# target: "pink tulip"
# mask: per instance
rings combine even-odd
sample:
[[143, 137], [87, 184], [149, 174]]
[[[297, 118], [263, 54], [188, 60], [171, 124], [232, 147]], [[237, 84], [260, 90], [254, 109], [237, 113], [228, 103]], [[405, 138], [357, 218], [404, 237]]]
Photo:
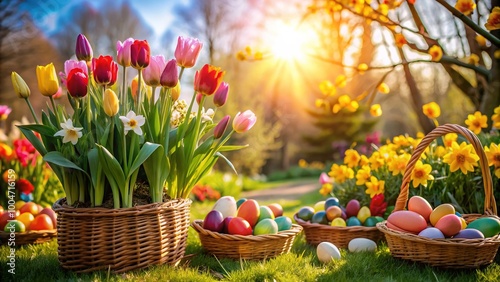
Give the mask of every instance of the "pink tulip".
[[6, 120], [9, 114], [11, 113], [12, 109], [9, 107], [5, 105], [0, 105], [0, 120]]
[[171, 88], [175, 87], [178, 83], [179, 79], [178, 73], [177, 64], [175, 59], [170, 59], [172, 60], [168, 61], [161, 75], [160, 82], [162, 86]]
[[117, 41], [116, 47], [117, 51], [117, 63], [123, 66], [128, 67], [131, 65], [131, 45], [133, 44], [134, 40], [133, 38], [129, 38], [122, 42], [121, 41]]
[[158, 55], [154, 56], [151, 56], [149, 65], [145, 68], [144, 67], [143, 74], [144, 82], [148, 85], [154, 87], [160, 86], [160, 80], [163, 70], [165, 69], [166, 63], [165, 59], [163, 55]]
[[229, 88], [229, 84], [225, 82], [221, 82], [221, 83], [216, 91], [214, 95], [213, 101], [215, 105], [215, 106], [219, 107], [223, 106], [226, 102], [228, 96]]
[[77, 38], [75, 53], [78, 60], [89, 61], [91, 60], [93, 56], [93, 52], [90, 44], [86, 37], [82, 34], [79, 34]]
[[83, 71], [88, 75], [87, 66], [86, 62], [84, 61], [71, 60], [67, 60], [64, 64], [64, 68], [66, 76], [67, 77], [71, 71], [71, 70], [75, 68], [79, 68]]
[[247, 131], [253, 127], [257, 120], [256, 116], [252, 111], [248, 110], [244, 111], [246, 112], [236, 114], [236, 115], [233, 121], [233, 129], [238, 133], [243, 133]]
[[325, 185], [323, 184], [331, 183], [331, 180], [329, 176], [324, 172], [323, 171], [320, 175], [319, 180], [320, 184]]
[[195, 38], [186, 38], [179, 35], [176, 48], [174, 54], [178, 65], [185, 68], [192, 68], [195, 64], [203, 44], [199, 40]]
[[214, 129], [214, 139], [218, 139], [222, 137], [229, 123], [230, 117], [231, 116], [227, 115], [225, 117], [221, 119]]

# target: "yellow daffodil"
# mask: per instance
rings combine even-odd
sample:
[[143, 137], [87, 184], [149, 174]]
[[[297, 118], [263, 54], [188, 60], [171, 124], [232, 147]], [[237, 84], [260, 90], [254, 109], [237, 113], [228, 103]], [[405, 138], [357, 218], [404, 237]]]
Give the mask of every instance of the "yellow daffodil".
[[497, 128], [498, 130], [500, 127], [500, 106], [499, 106], [494, 109], [494, 114], [492, 116], [493, 127]]
[[126, 134], [131, 130], [133, 130], [137, 135], [142, 136], [143, 134], [141, 127], [141, 126], [145, 124], [145, 120], [144, 116], [140, 115], [136, 115], [133, 111], [129, 111], [126, 116], [121, 116], [119, 117], [122, 122], [123, 122], [124, 126], [124, 133]]
[[356, 173], [356, 185], [364, 185], [370, 179], [371, 175], [371, 170], [369, 166], [365, 165], [364, 164]]
[[447, 133], [444, 137], [444, 143], [445, 147], [451, 147], [454, 142], [458, 139], [458, 134], [456, 133]]
[[449, 164], [451, 173], [460, 169], [465, 175], [469, 171], [474, 171], [474, 167], [478, 166], [478, 162], [479, 158], [475, 152], [471, 144], [466, 144], [468, 143], [462, 142], [459, 146], [455, 141], [451, 147], [451, 151], [443, 157], [443, 162]]
[[373, 198], [375, 195], [384, 193], [384, 189], [385, 181], [381, 180], [378, 180], [375, 176], [371, 176], [370, 178], [370, 182], [366, 182], [365, 185], [367, 188], [365, 191], [365, 193], [370, 195], [370, 198]]
[[73, 122], [71, 119], [67, 119], [64, 123], [60, 123], [60, 125], [62, 129], [55, 133], [54, 136], [62, 136], [63, 138], [63, 143], [71, 142], [74, 145], [78, 144], [77, 143], [79, 138], [82, 137], [82, 132], [80, 131], [84, 128], [80, 127], [75, 127], [73, 126]]
[[455, 3], [455, 8], [462, 13], [467, 16], [471, 14], [476, 7], [476, 5], [474, 1], [472, 0], [457, 0], [456, 5]]
[[491, 31], [492, 30], [500, 29], [500, 7], [496, 6], [498, 7], [494, 7], [485, 24], [486, 29]]
[[375, 151], [377, 152], [373, 152], [373, 153], [369, 158], [370, 163], [370, 167], [372, 170], [376, 170], [380, 168], [385, 164], [385, 160], [383, 156], [379, 153], [381, 152]]
[[440, 61], [443, 55], [443, 51], [442, 51], [441, 47], [437, 46], [438, 45], [433, 45], [429, 50], [428, 52], [431, 56], [431, 60], [436, 62]]
[[366, 166], [370, 164], [368, 157], [365, 155], [361, 155], [360, 162], [359, 161], [359, 166], [364, 167], [362, 166]]
[[370, 108], [370, 115], [374, 117], [378, 117], [382, 115], [382, 111], [381, 106], [380, 104], [373, 104]]
[[326, 196], [331, 193], [331, 192], [333, 189], [333, 185], [329, 183], [327, 183], [322, 185], [320, 190], [319, 193], [324, 196]]
[[430, 103], [423, 105], [422, 110], [423, 108], [423, 113], [428, 117], [432, 119], [434, 119], [440, 116], [441, 113], [440, 108], [438, 104], [434, 102], [430, 102]]
[[484, 150], [488, 161], [488, 165], [494, 167], [495, 171], [495, 175], [500, 178], [500, 147], [496, 144], [491, 142], [490, 146], [486, 146]]
[[403, 153], [403, 154], [395, 156], [388, 161], [388, 170], [393, 173], [391, 175], [395, 176], [399, 174], [403, 175], [406, 168], [406, 166], [411, 156], [407, 153]]
[[418, 160], [411, 174], [411, 178], [412, 182], [414, 188], [417, 188], [420, 184], [427, 188], [427, 181], [430, 180], [434, 180], [434, 177], [430, 174], [432, 170], [432, 169], [431, 165], [427, 164], [423, 164], [422, 161]]
[[327, 174], [331, 177], [338, 183], [343, 183], [348, 180], [354, 178], [354, 173], [353, 169], [350, 168], [345, 165], [343, 165], [333, 164], [329, 173]]
[[344, 164], [345, 164], [350, 168], [352, 168], [358, 165], [361, 158], [359, 154], [356, 150], [352, 149], [349, 149], [345, 151]]
[[482, 128], [487, 128], [487, 117], [486, 115], [482, 115], [481, 112], [477, 111], [473, 114], [469, 114], [467, 119], [465, 122], [466, 125], [468, 125], [468, 129], [472, 131], [476, 134], [478, 134], [481, 132]]

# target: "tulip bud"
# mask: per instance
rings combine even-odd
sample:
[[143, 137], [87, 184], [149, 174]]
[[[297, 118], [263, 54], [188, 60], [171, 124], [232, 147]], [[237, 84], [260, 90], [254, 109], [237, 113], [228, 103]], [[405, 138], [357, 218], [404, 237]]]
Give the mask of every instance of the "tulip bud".
[[194, 38], [186, 38], [179, 35], [176, 48], [174, 54], [178, 65], [185, 68], [189, 68], [194, 66], [196, 62], [198, 56], [202, 47], [202, 43], [198, 39]]
[[133, 44], [131, 46], [131, 66], [135, 68], [140, 70], [145, 68], [149, 65], [150, 61], [150, 47], [147, 41], [145, 40], [135, 40]]
[[239, 112], [235, 117], [233, 121], [233, 129], [238, 133], [243, 133], [249, 130], [255, 124], [257, 119], [255, 115], [252, 111], [248, 110], [242, 113]]
[[78, 60], [90, 61], [91, 60], [93, 56], [93, 52], [90, 44], [86, 37], [82, 34], [79, 34], [77, 38], [76, 47], [75, 53]]
[[320, 175], [319, 180], [320, 184], [324, 184], [331, 183], [331, 180], [329, 176], [324, 172], [323, 171]]
[[67, 83], [67, 87], [68, 91], [72, 97], [79, 98], [83, 97], [87, 95], [88, 80], [88, 76], [87, 75], [84, 71], [79, 68], [74, 68], [68, 75]]
[[222, 82], [216, 91], [214, 95], [213, 101], [215, 105], [215, 106], [219, 107], [223, 106], [226, 102], [228, 94], [229, 88], [229, 84], [225, 82]]
[[27, 99], [30, 95], [30, 90], [26, 83], [23, 79], [18, 73], [12, 71], [11, 75], [11, 79], [14, 90], [18, 97], [21, 98]]
[[180, 82], [178, 82], [176, 86], [172, 88], [170, 88], [171, 93], [171, 97], [173, 101], [174, 101], [178, 100], [180, 95], [181, 89]]
[[160, 82], [162, 86], [172, 88], [170, 87], [175, 87], [178, 83], [179, 79], [178, 74], [177, 64], [175, 59], [170, 59], [172, 60], [168, 61], [161, 75]]
[[203, 95], [201, 93], [197, 93], [195, 99], [198, 105], [202, 104], [201, 103], [201, 102]]
[[231, 116], [227, 115], [225, 117], [221, 119], [214, 129], [214, 139], [218, 139], [222, 137], [229, 123], [230, 117]]
[[43, 96], [51, 96], [58, 92], [59, 86], [58, 78], [53, 63], [51, 63], [45, 66], [37, 66], [36, 71], [38, 83], [39, 90]]
[[117, 49], [117, 63], [123, 66], [127, 67], [131, 65], [131, 45], [133, 44], [134, 40], [133, 38], [128, 38], [122, 43], [121, 41], [117, 41], [116, 47]]
[[117, 114], [119, 109], [119, 101], [117, 96], [113, 90], [109, 88], [105, 90], [103, 97], [103, 108], [105, 113], [110, 117], [111, 117]]

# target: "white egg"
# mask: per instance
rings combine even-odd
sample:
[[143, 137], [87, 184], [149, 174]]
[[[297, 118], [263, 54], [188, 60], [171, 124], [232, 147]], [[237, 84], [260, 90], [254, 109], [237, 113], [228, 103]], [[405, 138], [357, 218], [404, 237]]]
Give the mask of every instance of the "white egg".
[[317, 247], [317, 255], [319, 260], [324, 263], [327, 263], [332, 261], [332, 259], [340, 259], [341, 255], [339, 249], [333, 244], [329, 242], [321, 242]]
[[216, 210], [222, 213], [224, 219], [225, 218], [229, 216], [235, 217], [237, 214], [237, 205], [235, 200], [234, 197], [230, 196], [223, 196], [216, 202], [212, 210]]
[[373, 252], [377, 249], [377, 244], [373, 241], [369, 239], [365, 238], [355, 238], [350, 241], [348, 245], [348, 248], [350, 252], [361, 252], [365, 251], [369, 252]]

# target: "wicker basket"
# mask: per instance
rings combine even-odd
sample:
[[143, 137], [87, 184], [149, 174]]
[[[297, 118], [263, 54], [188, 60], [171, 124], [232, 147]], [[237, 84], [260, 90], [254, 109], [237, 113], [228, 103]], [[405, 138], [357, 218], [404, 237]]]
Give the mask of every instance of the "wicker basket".
[[245, 259], [250, 260], [261, 260], [275, 257], [289, 252], [293, 244], [294, 239], [298, 233], [303, 229], [300, 225], [293, 224], [291, 230], [282, 231], [276, 234], [252, 236], [234, 235], [220, 233], [207, 230], [202, 227], [204, 220], [195, 220], [191, 225], [198, 233], [203, 248], [209, 253], [219, 258]]
[[[483, 239], [431, 239], [387, 228], [386, 222], [377, 223], [377, 228], [385, 234], [388, 246], [393, 257], [424, 263], [434, 266], [449, 268], [475, 268], [489, 264], [493, 261], [500, 245], [500, 236]], [[416, 163], [429, 144], [435, 139], [448, 133], [459, 133], [466, 137], [473, 146], [480, 159], [485, 194], [484, 215], [487, 215], [496, 217], [497, 212], [496, 208], [496, 204], [493, 193], [491, 175], [483, 148], [477, 136], [469, 130], [459, 125], [447, 124], [438, 127], [424, 137], [415, 150], [407, 165], [403, 179], [400, 193], [397, 199], [394, 211], [404, 210], [407, 203], [409, 192], [409, 186], [411, 179], [411, 173]], [[464, 219], [469, 222], [481, 216], [480, 214], [464, 215]]]
[[58, 258], [62, 267], [76, 272], [87, 272], [99, 270], [110, 270], [117, 273], [143, 268], [157, 264], [177, 265], [184, 256], [189, 225], [191, 201], [186, 199], [178, 199], [163, 203], [148, 204], [131, 208], [114, 209], [96, 208], [75, 208], [62, 204], [62, 198], [54, 204], [53, 209], [58, 214], [57, 222]]
[[9, 232], [0, 231], [0, 245], [9, 245], [9, 239], [12, 238], [11, 242], [15, 242], [15, 246], [19, 246], [29, 244], [38, 244], [47, 242], [56, 237], [58, 231], [54, 230], [44, 230], [40, 231], [30, 231], [19, 233], [18, 231], [11, 236], [11, 233]]
[[311, 245], [316, 246], [322, 242], [328, 242], [332, 243], [339, 248], [347, 248], [350, 241], [356, 238], [364, 238], [369, 239], [377, 243], [384, 238], [383, 234], [375, 227], [355, 226], [342, 227], [332, 226], [304, 221], [294, 215], [294, 218], [297, 223], [303, 227], [306, 238], [306, 242]]

